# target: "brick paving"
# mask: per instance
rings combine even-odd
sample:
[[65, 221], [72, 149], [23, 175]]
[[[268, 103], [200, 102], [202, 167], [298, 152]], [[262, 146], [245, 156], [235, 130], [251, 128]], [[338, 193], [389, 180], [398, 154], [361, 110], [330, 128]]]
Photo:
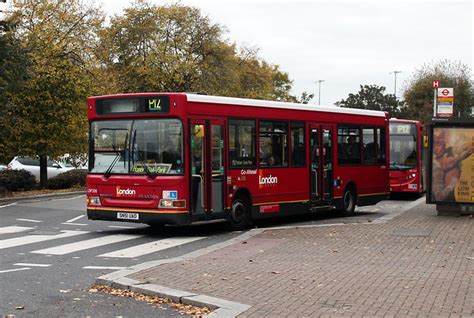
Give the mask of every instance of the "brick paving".
[[130, 275], [132, 279], [251, 305], [252, 307], [238, 317], [402, 317], [410, 316], [423, 317], [474, 317], [474, 220], [472, 216], [457, 217], [436, 215], [435, 206], [423, 203], [386, 223], [351, 224], [347, 225], [268, 230], [247, 240], [190, 260], [161, 265]]

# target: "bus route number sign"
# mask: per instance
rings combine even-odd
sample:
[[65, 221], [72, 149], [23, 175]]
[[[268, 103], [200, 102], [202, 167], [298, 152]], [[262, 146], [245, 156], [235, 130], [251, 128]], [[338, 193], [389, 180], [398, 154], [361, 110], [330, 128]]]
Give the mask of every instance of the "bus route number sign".
[[168, 96], [158, 96], [154, 97], [150, 97], [145, 100], [145, 105], [148, 111], [148, 112], [161, 113], [167, 113], [169, 110], [170, 101]]
[[150, 111], [160, 111], [162, 110], [161, 99], [157, 98], [152, 98], [154, 99], [148, 99], [148, 107]]

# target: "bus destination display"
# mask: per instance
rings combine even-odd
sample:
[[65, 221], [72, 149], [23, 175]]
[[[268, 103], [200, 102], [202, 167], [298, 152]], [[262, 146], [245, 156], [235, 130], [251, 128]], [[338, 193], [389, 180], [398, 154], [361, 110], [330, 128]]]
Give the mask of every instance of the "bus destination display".
[[98, 115], [128, 114], [139, 113], [168, 113], [170, 106], [170, 100], [168, 96], [156, 96], [154, 97], [128, 98], [102, 99], [98, 99], [96, 102], [96, 111]]

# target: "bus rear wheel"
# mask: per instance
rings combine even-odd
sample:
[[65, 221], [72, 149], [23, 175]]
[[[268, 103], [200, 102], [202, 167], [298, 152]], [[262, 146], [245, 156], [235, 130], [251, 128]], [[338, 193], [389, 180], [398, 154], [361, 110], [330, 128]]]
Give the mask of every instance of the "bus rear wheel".
[[351, 187], [347, 187], [344, 192], [343, 199], [342, 212], [344, 216], [349, 216], [353, 214], [355, 210], [356, 202], [356, 197], [354, 189]]
[[231, 229], [236, 231], [240, 230], [244, 230], [249, 228], [251, 224], [250, 207], [249, 201], [243, 198], [236, 198], [233, 202], [230, 214], [229, 221], [229, 225]]

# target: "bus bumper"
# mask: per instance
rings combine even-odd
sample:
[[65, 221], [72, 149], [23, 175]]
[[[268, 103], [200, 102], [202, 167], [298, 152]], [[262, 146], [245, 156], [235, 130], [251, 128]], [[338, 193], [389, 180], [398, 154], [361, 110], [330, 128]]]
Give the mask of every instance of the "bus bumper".
[[102, 209], [87, 208], [87, 213], [88, 219], [93, 220], [115, 221], [122, 222], [144, 223], [149, 224], [160, 224], [183, 225], [188, 225], [192, 222], [188, 211], [171, 211], [161, 212], [153, 211], [153, 212], [119, 209], [108, 209], [100, 208]]

